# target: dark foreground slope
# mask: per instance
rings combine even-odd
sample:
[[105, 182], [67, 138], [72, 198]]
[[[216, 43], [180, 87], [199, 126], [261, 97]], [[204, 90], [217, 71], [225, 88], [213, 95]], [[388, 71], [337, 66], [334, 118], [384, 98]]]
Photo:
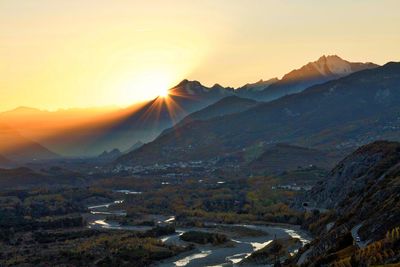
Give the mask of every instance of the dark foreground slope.
[[130, 165], [145, 164], [194, 160], [205, 160], [215, 157], [225, 157], [262, 142], [266, 144], [279, 143], [290, 143], [307, 147], [337, 149], [351, 149], [378, 139], [400, 140], [400, 63], [388, 63], [382, 67], [358, 72], [337, 80], [311, 87], [300, 93], [284, 97], [268, 103], [258, 105], [243, 112], [224, 116], [205, 121], [197, 121], [175, 128], [167, 134], [161, 136], [154, 141], [129, 154], [119, 158], [118, 163]]
[[317, 209], [327, 208], [332, 211], [311, 217], [307, 226], [318, 235], [307, 251], [303, 251], [302, 256], [298, 258], [299, 262], [307, 266], [317, 266], [342, 262], [354, 266], [368, 266], [374, 264], [386, 264], [400, 261], [400, 201], [400, 143], [395, 142], [379, 141], [362, 147], [339, 163], [326, 178], [324, 182], [316, 186], [296, 203], [299, 208], [304, 203]]

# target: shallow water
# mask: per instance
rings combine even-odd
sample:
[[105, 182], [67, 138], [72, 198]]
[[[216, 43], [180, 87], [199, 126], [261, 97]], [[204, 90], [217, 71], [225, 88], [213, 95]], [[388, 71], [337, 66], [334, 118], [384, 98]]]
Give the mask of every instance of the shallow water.
[[[177, 228], [175, 233], [167, 236], [159, 237], [161, 241], [167, 244], [184, 246], [189, 244], [180, 239], [180, 235], [188, 231], [200, 231], [213, 232], [217, 230], [212, 227], [219, 226], [238, 226], [260, 231], [266, 234], [254, 237], [244, 236], [246, 237], [237, 237], [230, 239], [234, 242], [230, 245], [211, 246], [213, 245], [196, 245], [195, 249], [163, 261], [157, 264], [162, 267], [179, 266], [193, 267], [200, 266], [238, 266], [238, 263], [250, 255], [251, 253], [264, 247], [270, 243], [276, 238], [299, 238], [303, 245], [310, 242], [311, 238], [303, 231], [298, 229], [273, 226], [242, 224], [237, 224], [233, 225], [210, 223], [211, 228], [198, 228], [194, 227], [182, 228]], [[138, 231], [146, 231], [153, 228], [149, 226], [124, 226], [114, 222], [110, 222], [103, 219], [96, 219], [88, 224], [90, 228], [112, 229]], [[108, 208], [114, 204], [121, 203], [121, 200], [110, 203], [89, 207], [93, 214], [126, 216], [125, 211], [98, 211], [98, 209]], [[176, 220], [174, 216], [164, 217], [166, 216], [158, 216], [165, 223], [170, 223]]]
[[192, 261], [196, 259], [199, 259], [204, 258], [211, 254], [213, 252], [210, 250], [204, 250], [199, 253], [193, 254], [189, 256], [185, 257], [184, 258], [174, 262], [174, 265], [177, 266], [186, 266]]
[[134, 194], [141, 194], [143, 193], [139, 191], [125, 190], [113, 190], [114, 192], [118, 193], [127, 194], [125, 195]]

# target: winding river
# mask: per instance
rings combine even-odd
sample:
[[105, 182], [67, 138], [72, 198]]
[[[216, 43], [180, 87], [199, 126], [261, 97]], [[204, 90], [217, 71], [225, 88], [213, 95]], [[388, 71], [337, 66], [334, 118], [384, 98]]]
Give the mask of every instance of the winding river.
[[[239, 224], [232, 225], [209, 223], [206, 228], [188, 227], [177, 227], [176, 233], [160, 237], [161, 241], [167, 244], [182, 245], [188, 245], [188, 243], [180, 239], [180, 235], [188, 231], [202, 231], [215, 232], [216, 227], [241, 227], [258, 231], [260, 234], [256, 236], [241, 236], [243, 235], [230, 236], [232, 242], [227, 245], [214, 246], [210, 244], [206, 245], [196, 245], [195, 249], [178, 255], [160, 262], [158, 266], [164, 267], [177, 266], [185, 266], [189, 267], [200, 266], [238, 266], [238, 263], [247, 257], [253, 252], [266, 246], [275, 238], [299, 238], [303, 245], [307, 243], [311, 240], [307, 233], [301, 230], [297, 227], [286, 227], [261, 225]], [[116, 203], [122, 203], [119, 201], [88, 207], [93, 216], [88, 219], [90, 229], [94, 228], [139, 231], [147, 231], [153, 227], [147, 226], [124, 226], [116, 222], [106, 221], [107, 215], [125, 216], [127, 212], [109, 210], [108, 208]], [[159, 222], [166, 223], [171, 223], [175, 220], [175, 216], [159, 216]], [[297, 251], [291, 251], [292, 254]]]

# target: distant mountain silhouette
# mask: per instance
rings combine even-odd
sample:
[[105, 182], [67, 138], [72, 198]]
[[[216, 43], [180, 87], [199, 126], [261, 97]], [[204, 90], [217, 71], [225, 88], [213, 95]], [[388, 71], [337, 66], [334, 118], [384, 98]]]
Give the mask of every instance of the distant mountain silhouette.
[[5, 125], [0, 125], [0, 154], [9, 159], [13, 161], [28, 161], [50, 159], [60, 157], [57, 154], [49, 150], [40, 144], [21, 136], [18, 132], [11, 128]]
[[400, 111], [400, 63], [391, 62], [381, 67], [361, 71], [342, 78], [311, 87], [300, 93], [287, 96], [271, 102], [261, 104], [240, 113], [232, 114], [203, 121], [196, 121], [182, 125], [133, 152], [119, 158], [118, 162], [125, 164], [149, 164], [155, 161], [160, 163], [193, 160], [205, 160], [214, 157], [223, 157], [240, 151], [260, 142], [270, 143], [290, 143], [308, 147], [331, 149], [350, 149], [377, 139], [400, 140], [400, 121], [397, 115]]
[[70, 109], [54, 111], [48, 111], [25, 107], [20, 107], [10, 111], [0, 113], [0, 125], [7, 125], [8, 128], [12, 128], [20, 136], [40, 144], [53, 151], [57, 151], [58, 155], [68, 151], [68, 147], [73, 146], [76, 139], [92, 136], [92, 132], [96, 132], [96, 126], [102, 121], [108, 121], [114, 119], [112, 116], [117, 109], [112, 107], [98, 108]]

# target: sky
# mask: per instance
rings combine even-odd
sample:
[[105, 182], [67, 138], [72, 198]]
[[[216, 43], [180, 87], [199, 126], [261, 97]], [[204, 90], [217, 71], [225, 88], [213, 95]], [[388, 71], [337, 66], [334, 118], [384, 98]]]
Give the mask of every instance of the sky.
[[125, 0], [0, 0], [0, 111], [26, 106], [52, 110], [62, 108], [104, 106], [125, 106], [156, 97], [183, 79], [197, 80], [208, 86], [218, 83], [224, 86], [237, 87], [249, 82], [281, 76], [291, 70], [318, 59], [322, 55], [336, 54], [349, 61], [372, 62], [383, 64], [389, 61], [400, 61], [400, 0], [356, 0], [352, 1], [282, 0], [155, 0], [147, 1]]

